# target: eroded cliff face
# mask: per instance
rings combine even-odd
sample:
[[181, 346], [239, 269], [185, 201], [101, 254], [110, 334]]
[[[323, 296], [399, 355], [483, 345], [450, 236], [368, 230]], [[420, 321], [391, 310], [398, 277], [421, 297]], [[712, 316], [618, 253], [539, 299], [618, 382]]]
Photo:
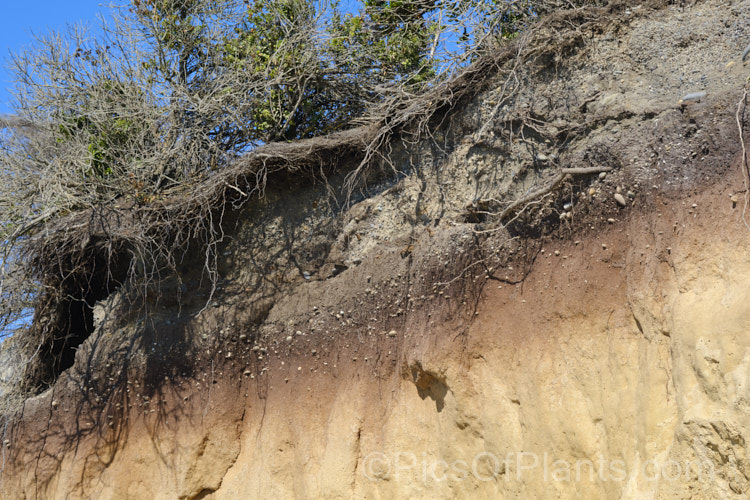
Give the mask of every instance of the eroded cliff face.
[[[270, 192], [264, 201], [239, 213], [221, 264], [223, 282], [207, 308], [200, 290], [176, 288], [170, 293], [191, 295], [194, 303], [163, 300], [146, 315], [120, 313], [117, 295], [99, 306], [98, 328], [76, 354], [76, 366], [62, 375], [51, 390], [27, 401], [15, 424], [6, 430], [1, 491], [6, 498], [745, 498], [750, 490], [750, 464], [747, 457], [750, 389], [750, 228], [745, 222], [747, 172], [741, 140], [743, 86], [749, 72], [739, 58], [750, 37], [750, 1], [706, 1], [687, 6], [652, 3], [570, 16], [538, 33], [565, 46], [529, 56], [524, 66], [502, 66], [488, 89], [437, 126], [432, 140], [415, 143], [393, 141], [395, 178], [384, 176], [346, 211], [325, 202], [326, 185], [301, 185]], [[602, 175], [573, 176], [503, 226], [495, 218], [509, 202], [542, 187], [560, 167], [612, 168]], [[701, 100], [679, 103], [681, 96], [705, 91]]]

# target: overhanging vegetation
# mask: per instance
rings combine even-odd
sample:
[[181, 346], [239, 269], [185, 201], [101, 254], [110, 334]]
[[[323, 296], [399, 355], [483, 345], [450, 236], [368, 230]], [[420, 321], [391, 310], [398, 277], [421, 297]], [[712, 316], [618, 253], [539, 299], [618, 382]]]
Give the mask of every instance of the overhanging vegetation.
[[[247, 22], [259, 16], [279, 30], [262, 67], [250, 68], [243, 62], [255, 48], [267, 47], [267, 38], [255, 43], [250, 33], [257, 25], [238, 32], [201, 2], [133, 2], [103, 42], [87, 42], [75, 33], [73, 38], [52, 37], [42, 41], [42, 50], [19, 57], [18, 122], [30, 126], [6, 128], [2, 146], [6, 183], [0, 194], [4, 236], [3, 315], [6, 335], [30, 306], [34, 309], [34, 324], [23, 334], [36, 355], [29, 367], [24, 392], [49, 386], [59, 372], [72, 364], [71, 349], [90, 333], [92, 304], [124, 285], [136, 296], [177, 272], [185, 254], [198, 244], [206, 276], [215, 283], [217, 248], [223, 237], [223, 214], [262, 194], [267, 184], [291, 173], [303, 175], [348, 168], [347, 190], [353, 191], [369, 167], [387, 157], [387, 144], [395, 134], [428, 139], [431, 127], [455, 106], [478, 94], [502, 66], [569, 50], [582, 36], [567, 27], [597, 18], [602, 12], [580, 9], [550, 16], [538, 27], [567, 33], [550, 44], [551, 35], [535, 37], [524, 27], [540, 14], [558, 9], [557, 1], [534, 2], [466, 3], [456, 19], [463, 22], [482, 5], [490, 17], [475, 17], [464, 46], [455, 60], [436, 61], [436, 47], [444, 33], [428, 21], [447, 6], [434, 2], [417, 2], [377, 29], [428, 30], [404, 43], [412, 61], [391, 66], [382, 61], [394, 55], [373, 42], [373, 33], [355, 31], [347, 42], [361, 48], [362, 62], [348, 49], [335, 55], [341, 39], [330, 35], [332, 29], [352, 28], [332, 11], [321, 11], [304, 2], [280, 2], [268, 8], [257, 2], [246, 12], [233, 3], [222, 4], [225, 17]], [[332, 59], [320, 61], [319, 45], [309, 41], [331, 41]], [[194, 7], [196, 15], [219, 23], [214, 28], [189, 18]], [[326, 109], [311, 126], [307, 105], [316, 110]], [[367, 2], [365, 7], [392, 8], [389, 2]], [[123, 62], [119, 55], [133, 52], [140, 57]], [[365, 9], [359, 14], [363, 20], [373, 16]], [[308, 75], [310, 57], [317, 61]], [[191, 43], [193, 32], [204, 33]], [[61, 79], [63, 69], [74, 71]]]

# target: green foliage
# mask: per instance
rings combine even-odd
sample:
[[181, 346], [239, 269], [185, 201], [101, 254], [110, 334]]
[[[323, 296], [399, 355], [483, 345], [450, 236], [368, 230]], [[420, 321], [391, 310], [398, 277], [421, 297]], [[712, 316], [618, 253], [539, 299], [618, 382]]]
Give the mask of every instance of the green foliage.
[[135, 15], [134, 21], [148, 34], [156, 50], [146, 62], [149, 67], [156, 68], [167, 82], [186, 82], [195, 73], [206, 69], [206, 56], [210, 50], [211, 41], [208, 37], [207, 23], [212, 13], [209, 2], [201, 0], [132, 0], [131, 12]]
[[91, 92], [90, 96], [98, 96], [96, 104], [82, 104], [75, 109], [62, 113], [58, 120], [58, 132], [55, 139], [57, 143], [70, 143], [81, 142], [85, 144], [88, 155], [83, 161], [88, 161], [89, 168], [84, 170], [84, 175], [101, 180], [111, 177], [117, 172], [127, 171], [128, 163], [137, 159], [138, 148], [133, 147], [136, 139], [144, 133], [143, 126], [131, 118], [120, 115], [117, 110], [118, 105], [126, 93], [111, 82], [107, 81], [101, 84], [101, 92]]
[[[133, 99], [140, 100], [144, 98], [143, 93], [131, 85], [104, 78], [91, 84], [76, 102], [74, 106], [54, 110], [54, 117], [57, 128], [52, 135], [59, 148], [58, 155], [72, 147], [79, 156], [78, 161], [83, 182], [98, 183], [99, 189], [106, 187], [111, 181], [118, 185], [118, 178], [127, 174], [131, 166], [147, 148], [150, 142], [145, 123], [136, 119], [127, 108], [133, 104]], [[119, 192], [123, 191], [122, 187], [118, 187]], [[145, 106], [141, 101], [138, 106]]]
[[[429, 17], [440, 7], [436, 0], [365, 0], [359, 14], [342, 14], [335, 8], [330, 28], [333, 37], [329, 48], [337, 59], [344, 60], [350, 68], [383, 82], [392, 80], [410, 83], [422, 83], [435, 74], [429, 51], [431, 43], [441, 26]], [[360, 57], [346, 59], [348, 54], [356, 54]]]
[[240, 71], [261, 77], [267, 84], [263, 90], [252, 97], [254, 104], [248, 123], [249, 133], [265, 142], [311, 137], [329, 132], [341, 126], [354, 111], [346, 98], [337, 99], [332, 87], [337, 86], [348, 87], [344, 81], [332, 81], [331, 73], [336, 69], [324, 58], [324, 52], [315, 46], [316, 39], [298, 37], [298, 33], [312, 33], [316, 28], [316, 14], [312, 4], [302, 0], [284, 0], [274, 5], [264, 1], [255, 0], [248, 6], [246, 15], [240, 25], [235, 28], [234, 36], [225, 39], [222, 48], [221, 64], [232, 70]]
[[[326, 57], [319, 27], [323, 15], [312, 1], [306, 0], [247, 1], [242, 4], [230, 1], [208, 2], [201, 0], [132, 0], [133, 21], [139, 25], [153, 51], [144, 67], [153, 72], [153, 80], [167, 86], [179, 86], [181, 99], [219, 92], [233, 123], [215, 123], [216, 129], [206, 131], [221, 150], [241, 150], [258, 143], [310, 137], [338, 129], [355, 114], [361, 114], [363, 107], [357, 103], [357, 91], [350, 80], [334, 78], [337, 63]], [[194, 111], [188, 111], [172, 115], [182, 128], [193, 126], [196, 121], [206, 124], [205, 117], [198, 117]], [[239, 85], [217, 89], [213, 84], [218, 78], [228, 80], [230, 74]]]

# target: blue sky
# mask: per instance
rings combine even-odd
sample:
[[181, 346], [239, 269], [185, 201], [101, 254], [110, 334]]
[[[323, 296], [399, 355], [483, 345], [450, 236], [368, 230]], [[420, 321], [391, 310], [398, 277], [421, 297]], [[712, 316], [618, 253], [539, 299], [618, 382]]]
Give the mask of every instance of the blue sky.
[[86, 23], [95, 28], [98, 24], [98, 13], [106, 13], [109, 2], [101, 3], [95, 0], [5, 0], [0, 18], [0, 54], [2, 58], [2, 66], [0, 70], [0, 114], [11, 112], [9, 101], [10, 97], [8, 90], [12, 85], [11, 76], [7, 69], [10, 52], [18, 52], [22, 47], [30, 45], [32, 38], [31, 33], [43, 34], [51, 30], [60, 30], [68, 24]]

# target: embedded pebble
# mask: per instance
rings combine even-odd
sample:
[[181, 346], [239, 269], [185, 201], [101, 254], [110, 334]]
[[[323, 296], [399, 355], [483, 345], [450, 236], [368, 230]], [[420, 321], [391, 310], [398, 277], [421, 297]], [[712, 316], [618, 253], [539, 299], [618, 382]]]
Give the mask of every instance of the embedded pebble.
[[684, 102], [685, 101], [698, 101], [703, 98], [707, 96], [705, 92], [693, 92], [695, 93], [690, 93], [684, 96], [680, 101], [680, 103]]
[[627, 203], [624, 197], [620, 193], [616, 193], [614, 196], [614, 197], [618, 204], [619, 204], [622, 206], [626, 206]]
[[615, 219], [613, 218], [608, 218], [608, 223], [612, 224], [615, 223]]
[[397, 334], [398, 333], [394, 330], [390, 330], [392, 331], [388, 332], [388, 336], [391, 337], [395, 337]]
[[604, 180], [606, 178], [607, 174], [607, 172], [601, 172], [599, 175], [599, 179], [602, 180]]

